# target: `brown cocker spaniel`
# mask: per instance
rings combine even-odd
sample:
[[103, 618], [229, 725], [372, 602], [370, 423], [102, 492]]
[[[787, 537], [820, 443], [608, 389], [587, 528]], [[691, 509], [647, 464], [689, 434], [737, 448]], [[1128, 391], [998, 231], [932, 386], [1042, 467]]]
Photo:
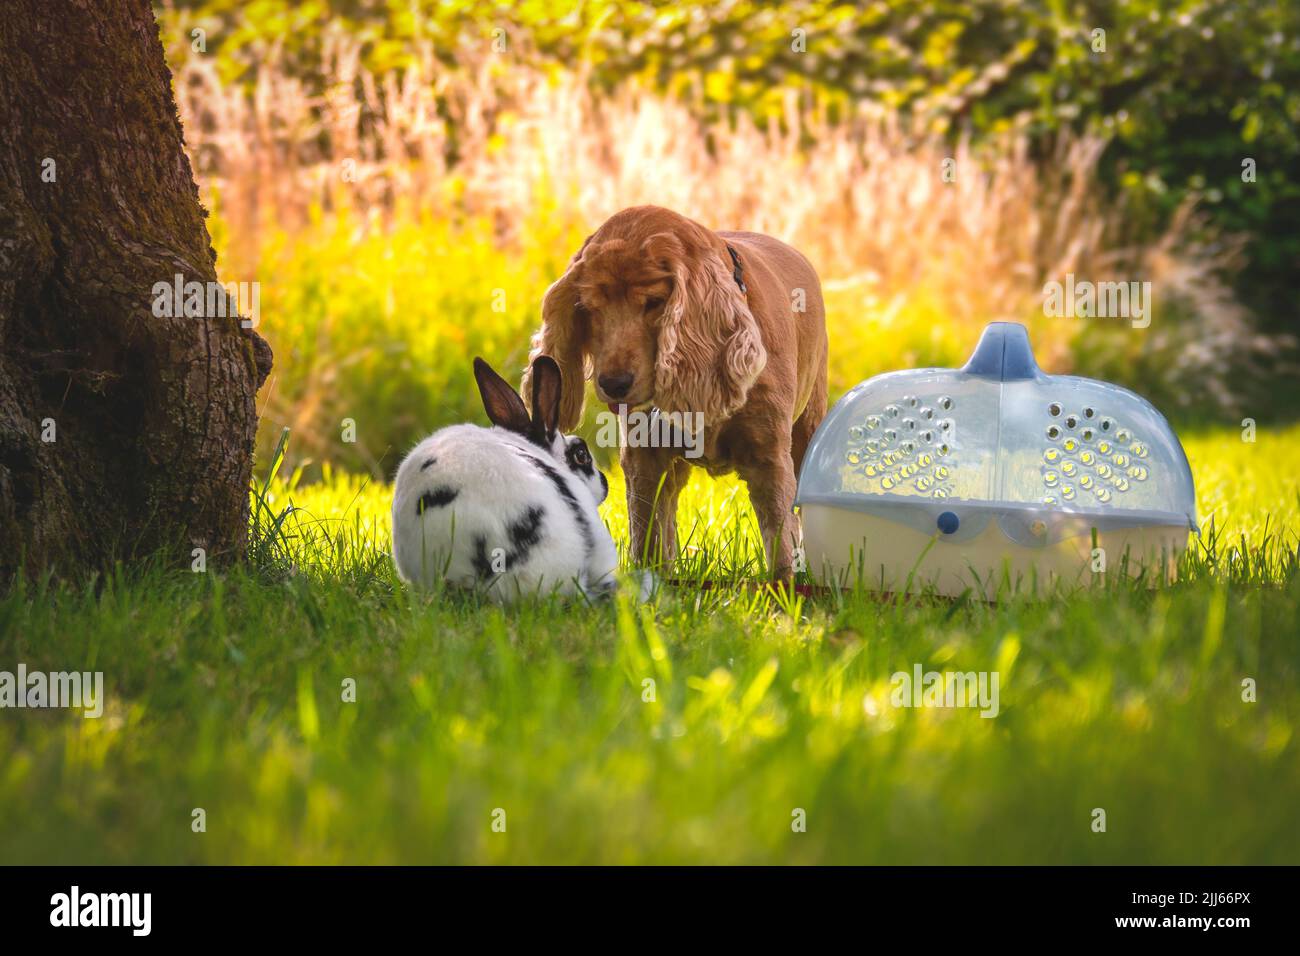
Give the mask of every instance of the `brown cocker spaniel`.
[[735, 471], [746, 481], [775, 576], [788, 579], [799, 529], [792, 511], [797, 475], [810, 438], [825, 414], [827, 398], [827, 341], [820, 282], [805, 256], [774, 238], [751, 232], [715, 232], [663, 207], [641, 206], [617, 212], [583, 243], [565, 274], [548, 289], [543, 302], [543, 323], [531, 355], [547, 354], [559, 362], [565, 384], [560, 429], [573, 429], [582, 415], [584, 379], [590, 374], [598, 397], [614, 411], [658, 409], [674, 421], [703, 423], [703, 436], [689, 442], [702, 457], [686, 458], [682, 448], [622, 446], [621, 460], [626, 476], [633, 559], [669, 564], [676, 555], [675, 517], [678, 494], [693, 463], [715, 474]]

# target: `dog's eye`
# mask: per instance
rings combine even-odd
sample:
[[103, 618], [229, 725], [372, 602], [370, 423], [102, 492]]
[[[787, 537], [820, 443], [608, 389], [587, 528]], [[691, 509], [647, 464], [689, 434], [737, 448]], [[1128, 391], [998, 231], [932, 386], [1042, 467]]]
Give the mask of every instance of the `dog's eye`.
[[648, 313], [656, 310], [663, 306], [664, 302], [664, 298], [655, 297], [645, 299], [644, 307], [644, 311]]

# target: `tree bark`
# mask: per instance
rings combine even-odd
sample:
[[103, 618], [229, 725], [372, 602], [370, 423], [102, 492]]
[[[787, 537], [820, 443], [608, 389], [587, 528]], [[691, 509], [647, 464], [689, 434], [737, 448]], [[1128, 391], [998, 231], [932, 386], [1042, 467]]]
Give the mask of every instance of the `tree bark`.
[[6, 0], [0, 22], [0, 401], [0, 580], [16, 570], [93, 568], [163, 549], [188, 564], [192, 548], [203, 548], [209, 559], [241, 554], [246, 534], [257, 391], [271, 369], [271, 349], [236, 316], [158, 317], [154, 288], [159, 282], [215, 282], [215, 259], [188, 158], [150, 0]]

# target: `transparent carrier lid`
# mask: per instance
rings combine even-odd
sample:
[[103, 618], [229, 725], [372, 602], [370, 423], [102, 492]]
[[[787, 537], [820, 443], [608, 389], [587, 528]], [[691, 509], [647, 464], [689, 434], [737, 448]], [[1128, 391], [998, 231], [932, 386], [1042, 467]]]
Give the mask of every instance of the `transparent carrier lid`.
[[996, 322], [987, 326], [969, 362], [961, 370], [925, 369], [883, 374], [857, 385], [833, 407], [810, 442], [800, 474], [796, 504], [828, 504], [891, 517], [934, 531], [935, 521], [957, 503], [965, 506], [963, 535], [975, 532], [972, 510], [995, 511], [1010, 522], [1047, 520], [1055, 538], [1100, 525], [1183, 524], [1195, 530], [1195, 495], [1191, 472], [1181, 444], [1163, 416], [1147, 401], [1120, 386], [1079, 377], [1047, 375], [1037, 367], [1024, 325]]

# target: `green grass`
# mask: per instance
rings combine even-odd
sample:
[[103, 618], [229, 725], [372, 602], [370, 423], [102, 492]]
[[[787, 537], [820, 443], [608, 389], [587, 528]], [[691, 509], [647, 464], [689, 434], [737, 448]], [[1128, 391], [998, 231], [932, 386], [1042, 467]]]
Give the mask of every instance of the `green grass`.
[[[1300, 518], [1300, 426], [1242, 443], [1235, 431], [1186, 436], [1203, 516], [1215, 522], [1177, 585], [1153, 591], [1118, 583], [1043, 599], [1006, 595], [996, 603], [884, 599], [866, 592], [787, 600], [751, 587], [677, 588], [643, 609], [624, 598], [599, 607], [543, 601], [504, 611], [462, 596], [415, 597], [396, 584], [386, 557], [387, 488], [342, 474], [308, 486], [279, 476], [258, 494], [253, 561], [242, 569], [198, 574], [137, 566], [79, 586], [26, 579], [0, 598], [0, 669], [103, 670], [110, 701], [100, 721], [66, 711], [0, 710], [0, 862], [154, 863], [463, 862], [1300, 863], [1300, 576], [1295, 559]], [[692, 576], [753, 572], [753, 520], [740, 485], [697, 479], [684, 497], [683, 533], [691, 533]], [[1000, 672], [1000, 716], [982, 720], [974, 710], [892, 708], [889, 675], [918, 663], [927, 668]], [[606, 517], [620, 539], [626, 526], [616, 483]], [[1242, 702], [1243, 679], [1257, 681], [1258, 703]], [[206, 833], [191, 832], [191, 811], [206, 810]], [[1093, 808], [1106, 809], [1107, 832], [1092, 832]], [[356, 703], [340, 700], [344, 679], [356, 680]], [[807, 832], [792, 832], [794, 809], [806, 811]], [[492, 831], [495, 809], [505, 810], [506, 833]]]

